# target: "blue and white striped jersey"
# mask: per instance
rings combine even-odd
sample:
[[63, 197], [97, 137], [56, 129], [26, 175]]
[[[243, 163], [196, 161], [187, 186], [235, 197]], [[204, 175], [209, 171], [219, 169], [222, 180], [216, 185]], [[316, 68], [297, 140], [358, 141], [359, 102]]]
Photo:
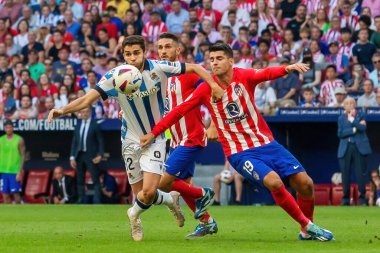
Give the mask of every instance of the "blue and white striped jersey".
[[[140, 89], [131, 95], [125, 95], [116, 91], [113, 85], [113, 75], [114, 69], [112, 69], [104, 75], [95, 88], [101, 95], [103, 100], [105, 100], [109, 97], [115, 97], [119, 103], [123, 113], [121, 133], [121, 139], [137, 143], [140, 143], [140, 136], [150, 133], [153, 128], [163, 117], [165, 109], [165, 105], [167, 78], [185, 73], [185, 64], [178, 62], [169, 62], [146, 59], [144, 63], [144, 69], [142, 73], [143, 80]], [[165, 140], [165, 136], [164, 134], [157, 138], [157, 140]]]

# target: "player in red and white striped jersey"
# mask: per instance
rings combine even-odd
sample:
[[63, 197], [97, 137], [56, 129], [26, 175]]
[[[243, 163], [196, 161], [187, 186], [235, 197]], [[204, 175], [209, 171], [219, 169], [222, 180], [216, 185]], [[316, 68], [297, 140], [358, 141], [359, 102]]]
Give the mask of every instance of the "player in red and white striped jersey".
[[160, 34], [161, 34], [168, 31], [166, 24], [160, 20], [160, 15], [158, 12], [154, 11], [150, 14], [151, 16], [151, 21], [145, 24], [141, 35], [147, 40], [149, 41], [156, 42]]
[[[333, 234], [329, 231], [321, 228], [313, 223], [314, 195], [312, 179], [308, 176], [301, 164], [282, 146], [275, 141], [269, 128], [254, 104], [254, 88], [259, 83], [281, 77], [292, 71], [296, 70], [302, 73], [306, 72], [309, 68], [306, 64], [300, 63], [286, 66], [272, 67], [260, 70], [233, 68], [233, 55], [232, 50], [227, 44], [218, 43], [210, 46], [210, 60], [214, 79], [225, 91], [220, 101], [211, 101], [211, 90], [205, 82], [199, 86], [193, 94], [183, 103], [175, 108], [167, 115], [153, 128], [152, 132], [140, 138], [141, 145], [145, 146], [149, 144], [168, 127], [179, 120], [185, 114], [196, 106], [204, 104], [208, 107], [217, 130], [223, 149], [231, 165], [248, 180], [253, 183], [258, 183], [270, 190], [275, 201], [280, 206], [296, 221], [301, 225], [300, 240], [317, 239], [323, 241], [333, 240]], [[289, 180], [290, 186], [296, 190], [298, 194], [297, 202], [286, 189], [282, 180]]]

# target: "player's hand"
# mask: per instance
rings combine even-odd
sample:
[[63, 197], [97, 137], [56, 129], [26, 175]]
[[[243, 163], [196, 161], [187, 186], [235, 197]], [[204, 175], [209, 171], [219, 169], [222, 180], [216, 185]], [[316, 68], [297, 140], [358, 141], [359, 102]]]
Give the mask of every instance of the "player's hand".
[[122, 120], [123, 115], [123, 111], [121, 111], [123, 110], [119, 111], [118, 115], [118, 119], [121, 120]]
[[307, 72], [310, 68], [308, 64], [300, 63], [295, 63], [297, 64], [292, 64], [287, 66], [286, 69], [286, 70], [288, 73], [294, 71], [298, 71], [299, 73], [303, 73]]
[[70, 166], [75, 169], [76, 169], [77, 165], [76, 161], [74, 160], [70, 160]]
[[93, 157], [92, 161], [95, 165], [96, 164], [100, 163], [102, 159], [102, 156], [98, 155], [100, 156], [96, 156], [94, 159]]
[[224, 90], [218, 85], [213, 85], [212, 90], [212, 98], [214, 102], [216, 102], [222, 99], [224, 92]]
[[216, 128], [214, 124], [212, 122], [210, 126], [206, 131], [206, 135], [208, 140], [213, 141], [218, 141], [218, 133]]
[[141, 137], [140, 138], [140, 144], [142, 148], [147, 146], [152, 143], [152, 142], [155, 138], [155, 136], [151, 133], [149, 133]]
[[63, 110], [61, 109], [52, 109], [49, 113], [48, 118], [49, 119], [47, 119], [50, 124], [53, 120], [54, 119], [64, 115]]
[[16, 176], [16, 180], [17, 182], [21, 182], [22, 174], [21, 170], [20, 172], [18, 172]]

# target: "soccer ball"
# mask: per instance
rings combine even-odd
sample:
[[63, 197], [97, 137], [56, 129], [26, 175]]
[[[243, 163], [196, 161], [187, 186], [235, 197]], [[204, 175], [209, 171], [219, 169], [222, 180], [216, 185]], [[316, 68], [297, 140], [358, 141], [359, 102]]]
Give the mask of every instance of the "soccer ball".
[[128, 95], [133, 93], [137, 91], [140, 87], [142, 83], [142, 76], [139, 70], [135, 67], [131, 65], [124, 64], [115, 68], [114, 72], [113, 73], [113, 84], [116, 90], [120, 93]]
[[338, 185], [342, 183], [342, 174], [339, 172], [337, 172], [333, 174], [331, 180], [333, 184]]
[[220, 174], [221, 181], [224, 183], [228, 184], [230, 182], [230, 178], [232, 175], [231, 171], [229, 170], [223, 170]]

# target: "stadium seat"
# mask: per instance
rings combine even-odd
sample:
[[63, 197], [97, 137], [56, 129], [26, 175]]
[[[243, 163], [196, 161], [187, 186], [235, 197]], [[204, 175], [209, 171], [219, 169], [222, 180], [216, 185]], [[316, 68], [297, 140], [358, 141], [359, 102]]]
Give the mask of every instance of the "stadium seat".
[[27, 177], [24, 196], [24, 202], [29, 203], [46, 204], [49, 194], [51, 170], [30, 170]]
[[0, 203], [3, 203], [3, 198], [1, 192], [0, 195]]
[[74, 178], [76, 176], [76, 172], [75, 169], [66, 169], [62, 171], [64, 172], [63, 173], [66, 175], [70, 176]]
[[128, 182], [127, 178], [127, 174], [125, 170], [111, 169], [109, 170], [108, 171], [108, 175], [109, 174], [115, 178], [116, 182], [117, 182], [119, 195], [121, 196], [121, 201], [120, 203], [124, 204], [128, 201], [126, 201], [127, 191], [127, 186]]
[[[333, 186], [332, 191], [332, 205], [337, 206], [337, 205], [341, 205], [343, 196], [343, 189], [341, 185], [337, 185], [339, 186]], [[355, 194], [356, 196], [355, 189], [355, 185], [351, 185], [350, 194], [350, 202], [351, 204], [355, 204]]]
[[318, 184], [314, 185], [315, 203], [315, 205], [330, 205], [331, 203], [331, 185], [329, 184]]

